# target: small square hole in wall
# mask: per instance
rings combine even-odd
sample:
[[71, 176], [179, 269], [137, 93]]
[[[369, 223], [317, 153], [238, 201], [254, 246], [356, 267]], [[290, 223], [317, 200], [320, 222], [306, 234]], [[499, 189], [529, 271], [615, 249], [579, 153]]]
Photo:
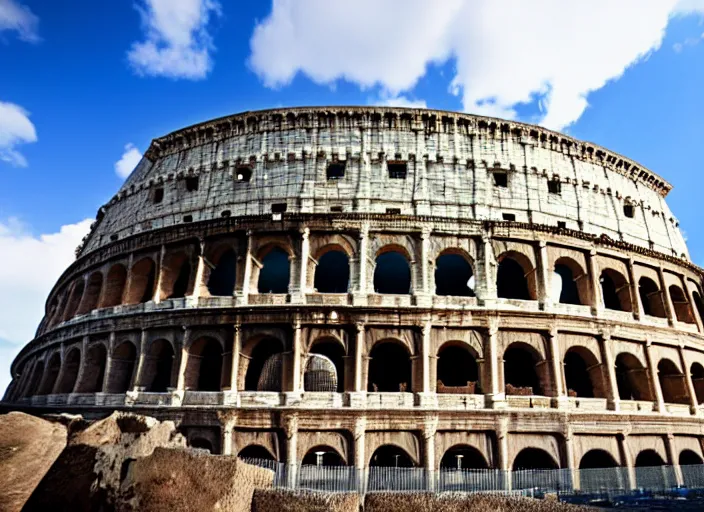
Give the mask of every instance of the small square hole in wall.
[[235, 180], [239, 182], [250, 182], [252, 174], [252, 168], [246, 165], [241, 165], [236, 168]]
[[330, 208], [330, 212], [336, 213], [340, 213], [343, 212], [343, 207], [341, 206], [331, 206]]
[[186, 186], [186, 190], [189, 192], [193, 192], [198, 190], [199, 184], [199, 178], [196, 176], [190, 176], [185, 179]]
[[326, 172], [326, 176], [328, 180], [335, 180], [344, 178], [345, 174], [345, 167], [346, 167], [344, 162], [333, 162], [328, 165]]
[[626, 217], [630, 218], [634, 218], [635, 210], [634, 211], [634, 206], [631, 204], [624, 204], [623, 208], [624, 214]]
[[549, 181], [548, 182], [548, 192], [552, 194], [555, 194], [560, 195], [561, 193], [561, 182], [556, 180], [551, 180]]
[[183, 218], [183, 222], [185, 223], [189, 223], [193, 221], [193, 219], [192, 215], [185, 215]]
[[225, 218], [229, 218], [231, 215], [231, 210], [223, 210], [221, 213], [221, 217]]
[[506, 172], [497, 172], [499, 171], [491, 173], [493, 174], [494, 186], [504, 188], [508, 188], [508, 176]]
[[502, 215], [502, 219], [505, 221], [515, 221], [516, 219], [515, 214], [507, 213], [503, 213]]
[[387, 164], [390, 179], [405, 179], [407, 176], [407, 162], [401, 161], [389, 161]]
[[287, 203], [275, 203], [271, 205], [271, 209], [272, 213], [283, 213], [287, 211]]
[[163, 187], [160, 187], [153, 190], [153, 201], [156, 205], [162, 202], [164, 198], [164, 191]]
[[400, 215], [401, 213], [401, 209], [399, 208], [386, 208], [386, 213], [389, 214]]
[[111, 235], [110, 238], [111, 241], [117, 241], [119, 237], [120, 236], [116, 233], [115, 233]]
[[564, 221], [558, 221], [557, 224], [558, 228], [562, 229], [566, 229], [566, 222]]

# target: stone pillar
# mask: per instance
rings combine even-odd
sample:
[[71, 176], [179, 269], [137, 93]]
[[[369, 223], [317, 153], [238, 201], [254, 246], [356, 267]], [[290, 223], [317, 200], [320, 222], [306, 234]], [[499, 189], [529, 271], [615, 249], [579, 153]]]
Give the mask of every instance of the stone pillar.
[[140, 343], [138, 348], [139, 354], [138, 353], [137, 367], [133, 375], [133, 380], [131, 388], [135, 391], [143, 390], [142, 385], [145, 362], [147, 355], [147, 332], [144, 328], [141, 332]]
[[580, 481], [578, 467], [575, 463], [572, 430], [568, 425], [564, 436], [566, 465], [570, 475], [572, 488], [578, 490], [580, 487]]
[[607, 331], [602, 331], [599, 339], [602, 359], [605, 368], [607, 373], [607, 407], [615, 411], [619, 411], [620, 407], [620, 399], [619, 395], [615, 369], [615, 363], [610, 345], [611, 341], [611, 334]]
[[595, 249], [591, 249], [587, 258], [588, 271], [592, 290], [592, 315], [600, 317], [604, 307], [602, 296], [601, 284], [596, 261], [596, 257], [597, 253]]
[[687, 299], [689, 303], [689, 308], [697, 326], [698, 332], [704, 332], [704, 325], [703, 323], [704, 319], [701, 318], [695, 304], [694, 299], [691, 288], [687, 284], [686, 278], [682, 278], [683, 289], [686, 294]]
[[357, 297], [355, 303], [362, 304], [366, 304], [366, 296], [368, 292], [367, 273], [368, 275], [369, 228], [369, 224], [363, 224], [359, 233], [358, 260], [358, 273], [359, 271], [358, 282]]
[[664, 307], [668, 320], [669, 326], [675, 326], [678, 321], [676, 314], [669, 292], [665, 279], [664, 274], [664, 270], [661, 265], [658, 270], [658, 275], [662, 299]]
[[652, 355], [652, 342], [648, 339], [646, 342], [646, 356], [651, 383], [653, 390], [653, 394], [656, 400], [657, 411], [663, 413], [667, 412], [663, 397], [658, 375], [658, 370], [654, 363]]
[[432, 321], [428, 320], [423, 326], [422, 339], [422, 392], [426, 394], [431, 392], [430, 381], [430, 368]]
[[683, 370], [685, 380], [689, 396], [690, 410], [692, 414], [698, 414], [698, 400], [690, 372], [690, 368], [687, 363], [684, 353], [684, 346], [680, 345], [678, 348], [678, 352], [681, 366]]
[[250, 284], [252, 273], [252, 236], [253, 236], [251, 231], [247, 231], [247, 247], [245, 257], [245, 266], [242, 285], [242, 303], [244, 304], [248, 303], [248, 298], [250, 291]]
[[676, 481], [677, 486], [680, 487], [684, 485], [681, 469], [677, 455], [677, 452], [674, 441], [674, 435], [672, 432], [668, 432], [665, 438], [665, 444], [668, 461], [669, 465], [672, 466]]
[[563, 366], [559, 356], [558, 337], [558, 332], [556, 328], [552, 328], [548, 333], [548, 337], [551, 362], [551, 371], [553, 375], [554, 389], [554, 394], [558, 400], [558, 407], [567, 400], [566, 391], [563, 385]]
[[156, 277], [157, 277], [156, 284], [154, 288], [154, 292], [153, 299], [154, 303], [158, 303], [161, 301], [163, 281], [164, 281], [164, 263], [166, 251], [165, 245], [162, 244], [160, 248], [160, 252]]
[[231, 391], [238, 391], [238, 385], [241, 344], [241, 327], [238, 323], [233, 326], [234, 333], [233, 336], [232, 361], [231, 366], [230, 387]]
[[475, 293], [478, 299], [482, 301], [485, 306], [491, 306], [497, 297], [496, 278], [494, 270], [496, 263], [491, 239], [487, 233], [482, 233], [481, 245], [482, 247], [480, 265], [482, 273], [477, 272], [478, 275], [475, 278]]
[[113, 364], [112, 354], [113, 354], [116, 336], [115, 332], [111, 330], [109, 337], [108, 348], [106, 358], [106, 363], [101, 392], [103, 393], [107, 393], [109, 389], [109, 385], [111, 377]]
[[191, 332], [190, 329], [186, 328], [184, 333], [182, 345], [178, 376], [176, 389], [179, 391], [185, 391], [185, 382], [186, 372], [188, 364], [189, 354], [188, 349], [188, 345]]
[[499, 317], [491, 317], [489, 321], [487, 351], [486, 361], [489, 363], [485, 365], [489, 374], [489, 386], [488, 393], [486, 397], [487, 405], [496, 409], [506, 407], [506, 401], [505, 392], [501, 392], [500, 379], [500, 369], [503, 359], [498, 352]]
[[297, 483], [297, 471], [298, 467], [297, 452], [298, 422], [298, 417], [297, 413], [291, 413], [282, 416], [282, 426], [286, 439], [286, 485], [290, 488], [295, 488]]
[[307, 277], [308, 271], [308, 264], [310, 257], [310, 242], [309, 238], [310, 232], [309, 228], [307, 226], [301, 230], [302, 239], [301, 248], [301, 256], [300, 277], [299, 286], [300, 292], [303, 297], [303, 302], [305, 302], [305, 295], [308, 289]]
[[197, 298], [204, 295], [203, 290], [208, 284], [203, 282], [204, 281], [205, 267], [208, 265], [205, 257], [205, 241], [201, 239], [199, 242], [200, 251], [198, 257], [193, 289], [192, 296]]
[[363, 494], [366, 488], [366, 483], [365, 472], [366, 466], [365, 443], [366, 421], [366, 417], [363, 416], [355, 418], [353, 437], [354, 437], [354, 465], [357, 475], [357, 487], [359, 492]]
[[634, 266], [634, 261], [631, 257], [627, 263], [628, 272], [630, 287], [631, 299], [633, 315], [636, 320], [643, 319], [644, 317], [644, 310], [640, 298], [640, 294], [638, 288], [638, 284], [635, 277]]
[[496, 430], [497, 444], [497, 450], [498, 468], [501, 470], [504, 481], [504, 490], [510, 491], [512, 487], [511, 468], [509, 467], [508, 456], [508, 420], [505, 418], [501, 418]]
[[618, 436], [620, 450], [622, 458], [622, 466], [627, 468], [628, 474], [628, 488], [632, 490], [635, 489], [637, 484], [636, 479], [635, 470], [629, 449], [628, 445], [627, 434], [623, 433]]
[[437, 430], [438, 420], [438, 416], [430, 416], [425, 419], [422, 432], [423, 440], [423, 454], [426, 482], [426, 490], [430, 491], [434, 491], [436, 487], [435, 474], [436, 474], [435, 461], [435, 435]]
[[539, 283], [538, 284], [539, 302], [544, 310], [549, 310], [552, 302], [550, 283], [550, 274], [548, 266], [548, 258], [546, 242], [542, 240], [538, 244], [537, 259], [537, 267]]
[[87, 336], [83, 336], [81, 346], [81, 356], [79, 369], [72, 393], [75, 393], [81, 388], [84, 377], [86, 365], [88, 364], [87, 357], [87, 351], [90, 340], [90, 337], [86, 335]]
[[363, 375], [363, 362], [365, 347], [365, 327], [363, 323], [357, 323], [356, 326], [355, 360], [354, 373], [354, 392], [363, 392], [367, 389], [362, 379]]
[[221, 443], [223, 455], [232, 455], [233, 450], [232, 443], [232, 437], [237, 418], [237, 413], [232, 411], [227, 411], [227, 413], [221, 415], [221, 424], [222, 436]]
[[424, 294], [429, 295], [431, 294], [430, 285], [429, 264], [430, 250], [430, 242], [431, 228], [424, 228], [421, 233], [421, 274], [422, 284], [421, 289]]

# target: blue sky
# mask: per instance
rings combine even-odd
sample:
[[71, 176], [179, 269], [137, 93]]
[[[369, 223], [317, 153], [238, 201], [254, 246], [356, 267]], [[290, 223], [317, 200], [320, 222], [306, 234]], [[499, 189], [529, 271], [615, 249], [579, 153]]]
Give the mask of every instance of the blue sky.
[[532, 1], [447, 0], [442, 3], [419, 0], [288, 0], [248, 2], [219, 0], [149, 0], [101, 1], [0, 0], [0, 389], [5, 385], [9, 359], [31, 337], [42, 313], [44, 299], [97, 211], [121, 185], [125, 173], [152, 139], [189, 124], [240, 111], [287, 105], [384, 104], [413, 105], [486, 114], [540, 123], [627, 155], [664, 177], [675, 186], [667, 199], [687, 236], [693, 261], [704, 266], [704, 228], [701, 223], [699, 174], [704, 165], [701, 125], [704, 114], [704, 0]]

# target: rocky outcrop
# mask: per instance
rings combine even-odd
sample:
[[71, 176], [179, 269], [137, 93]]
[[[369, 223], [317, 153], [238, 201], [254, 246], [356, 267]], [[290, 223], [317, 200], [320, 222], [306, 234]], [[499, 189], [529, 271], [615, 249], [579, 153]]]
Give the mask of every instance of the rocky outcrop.
[[251, 512], [360, 512], [360, 497], [358, 493], [329, 493], [313, 491], [276, 489], [256, 489], [253, 496]]

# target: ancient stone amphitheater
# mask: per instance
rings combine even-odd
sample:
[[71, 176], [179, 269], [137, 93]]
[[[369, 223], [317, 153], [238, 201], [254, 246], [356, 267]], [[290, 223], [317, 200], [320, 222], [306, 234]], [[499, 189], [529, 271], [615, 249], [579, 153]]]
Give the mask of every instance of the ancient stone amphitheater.
[[378, 466], [420, 467], [431, 473], [444, 468], [626, 468], [633, 487], [638, 467], [669, 466], [679, 484], [688, 478], [682, 468], [702, 463], [704, 376], [702, 270], [689, 261], [686, 245], [665, 199], [672, 185], [636, 162], [600, 147], [531, 125], [448, 112], [389, 108], [287, 108], [238, 114], [195, 125], [156, 139], [120, 191], [100, 211], [74, 262], [54, 285], [37, 335], [15, 359], [4, 406], [35, 412], [73, 412], [98, 417], [120, 408], [177, 421], [193, 446], [285, 463], [339, 464], [361, 469]]

